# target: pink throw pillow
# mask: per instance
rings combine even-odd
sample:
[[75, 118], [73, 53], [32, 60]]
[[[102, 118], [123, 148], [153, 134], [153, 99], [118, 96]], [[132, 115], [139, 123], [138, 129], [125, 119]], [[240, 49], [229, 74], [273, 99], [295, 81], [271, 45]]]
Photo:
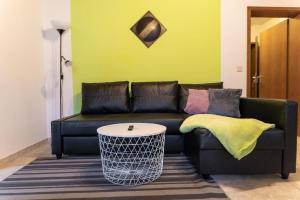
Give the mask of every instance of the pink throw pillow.
[[186, 113], [191, 114], [203, 114], [207, 113], [209, 105], [209, 95], [208, 90], [201, 90], [193, 89], [189, 89], [189, 93], [185, 109], [184, 110]]

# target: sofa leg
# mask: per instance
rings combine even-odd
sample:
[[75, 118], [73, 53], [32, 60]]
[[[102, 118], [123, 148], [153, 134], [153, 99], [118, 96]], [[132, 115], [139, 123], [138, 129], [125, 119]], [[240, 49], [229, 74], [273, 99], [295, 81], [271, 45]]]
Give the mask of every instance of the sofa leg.
[[288, 179], [289, 175], [289, 173], [281, 173], [281, 178], [284, 179]]
[[62, 154], [60, 153], [61, 154], [56, 154], [56, 158], [59, 159], [63, 158], [62, 157]]
[[210, 174], [202, 174], [202, 177], [207, 180], [210, 179], [211, 179], [211, 178]]

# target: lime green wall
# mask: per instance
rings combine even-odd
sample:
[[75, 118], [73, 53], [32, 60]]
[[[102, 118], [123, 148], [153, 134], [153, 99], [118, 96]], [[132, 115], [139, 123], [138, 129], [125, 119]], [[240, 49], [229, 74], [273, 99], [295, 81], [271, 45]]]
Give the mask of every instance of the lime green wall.
[[[220, 81], [220, 0], [71, 0], [72, 44], [73, 68], [74, 96], [75, 112], [80, 111], [81, 101], [81, 82], [105, 82], [122, 80], [139, 81], [176, 80], [180, 82], [193, 83]], [[149, 9], [167, 29], [167, 32], [154, 43], [150, 48], [146, 48], [142, 43], [130, 30], [131, 26], [139, 20]]]

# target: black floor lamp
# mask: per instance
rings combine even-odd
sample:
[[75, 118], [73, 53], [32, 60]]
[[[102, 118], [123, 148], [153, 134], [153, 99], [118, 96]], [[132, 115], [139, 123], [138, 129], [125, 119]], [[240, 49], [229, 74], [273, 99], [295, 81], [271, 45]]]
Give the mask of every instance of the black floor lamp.
[[64, 77], [62, 69], [62, 34], [66, 31], [63, 29], [57, 29], [58, 32], [60, 36], [59, 35], [60, 45], [60, 85], [59, 83], [60, 87], [60, 118], [63, 118], [63, 91], [62, 91], [63, 89], [62, 84], [63, 86], [63, 81]]
[[52, 24], [55, 29], [56, 29], [59, 34], [59, 39], [60, 47], [59, 51], [60, 61], [60, 72], [59, 76], [60, 82], [60, 96], [59, 100], [60, 108], [60, 119], [63, 118], [63, 84], [64, 76], [62, 66], [63, 68], [63, 61], [66, 66], [70, 66], [72, 64], [71, 61], [66, 59], [62, 54], [62, 35], [63, 35], [65, 31], [69, 29], [69, 26], [65, 24], [60, 22], [52, 21]]

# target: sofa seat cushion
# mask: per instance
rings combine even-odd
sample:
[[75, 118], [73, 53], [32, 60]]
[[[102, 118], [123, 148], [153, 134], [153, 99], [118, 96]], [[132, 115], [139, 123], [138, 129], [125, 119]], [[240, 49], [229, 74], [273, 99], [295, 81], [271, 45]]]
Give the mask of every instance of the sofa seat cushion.
[[[260, 137], [258, 138], [257, 143], [255, 148], [258, 149], [283, 149], [284, 147], [284, 131], [280, 129], [275, 128], [264, 131]], [[190, 134], [194, 134], [194, 139], [198, 140], [199, 148], [202, 149], [224, 149], [223, 145], [219, 142], [219, 141], [209, 130], [201, 128], [197, 128]]]
[[61, 122], [61, 132], [62, 136], [97, 136], [97, 129], [102, 126], [118, 123], [142, 122], [147, 123], [155, 123], [163, 125], [167, 127], [167, 131], [166, 134], [175, 135], [182, 134], [179, 132], [179, 128], [185, 118], [185, 116], [178, 113], [125, 113], [121, 114], [110, 114], [88, 115], [78, 115]]

